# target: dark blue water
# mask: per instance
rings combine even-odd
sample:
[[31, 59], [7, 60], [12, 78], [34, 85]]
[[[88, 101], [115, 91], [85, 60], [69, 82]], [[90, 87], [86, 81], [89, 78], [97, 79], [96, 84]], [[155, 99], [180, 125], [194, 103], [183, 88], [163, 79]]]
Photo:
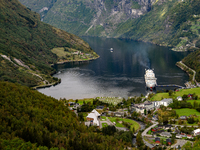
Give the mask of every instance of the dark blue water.
[[[49, 88], [41, 89], [39, 91], [47, 95], [57, 98], [75, 99], [82, 98], [91, 98], [99, 96], [123, 97], [138, 96], [142, 94], [146, 94], [144, 78], [145, 68], [154, 68], [155, 75], [157, 79], [157, 84], [177, 84], [183, 86], [186, 81], [188, 81], [188, 77], [187, 74], [177, 67], [175, 65], [177, 61], [179, 61], [187, 55], [187, 52], [176, 52], [172, 51], [168, 48], [146, 43], [129, 40], [111, 39], [105, 38], [83, 37], [84, 40], [89, 43], [92, 48], [96, 53], [100, 55], [100, 58], [96, 60], [89, 63], [86, 63], [79, 65], [68, 64], [55, 67], [60, 72], [54, 76], [62, 79], [62, 83], [54, 87], [53, 86]], [[113, 52], [110, 51], [110, 48], [113, 48]]]

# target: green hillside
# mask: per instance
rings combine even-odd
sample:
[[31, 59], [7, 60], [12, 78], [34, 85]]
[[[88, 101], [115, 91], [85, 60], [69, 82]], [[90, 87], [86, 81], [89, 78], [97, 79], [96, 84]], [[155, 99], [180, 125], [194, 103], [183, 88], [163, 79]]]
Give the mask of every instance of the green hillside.
[[[86, 149], [90, 150], [115, 149], [124, 149], [125, 144], [122, 140], [118, 141], [117, 139], [112, 136], [104, 136], [96, 131], [94, 127], [88, 128], [82, 123], [80, 123], [75, 113], [71, 112], [68, 108], [62, 101], [59, 101], [51, 97], [46, 96], [34, 90], [34, 91], [27, 87], [7, 82], [0, 82], [0, 121], [1, 119], [0, 128], [0, 149], [32, 149], [36, 150], [38, 148], [44, 150], [53, 147], [57, 150], [56, 147], [66, 149], [74, 149], [79, 150]], [[127, 145], [131, 145], [131, 143], [126, 143]]]
[[174, 50], [179, 50], [181, 51], [191, 49], [193, 50], [199, 48], [200, 34], [200, 0], [186, 0], [182, 1], [172, 0], [170, 1], [166, 1], [161, 4], [157, 1], [152, 7], [151, 11], [137, 19], [132, 19], [119, 25], [113, 34], [113, 36], [128, 38], [150, 42], [161, 45], [174, 47]]
[[192, 69], [196, 71], [196, 75], [195, 78], [199, 83], [200, 81], [200, 50], [198, 50], [196, 51], [191, 53], [186, 57], [182, 60], [183, 62], [184, 63]]
[[[130, 0], [125, 0], [122, 6], [122, 0], [113, 0], [97, 1], [89, 0], [85, 1], [81, 0], [74, 0], [72, 1], [68, 0], [64, 1], [60, 0], [47, 2], [47, 1], [41, 2], [37, 0], [19, 0], [26, 6], [40, 13], [43, 18], [43, 21], [74, 34], [79, 35], [99, 36], [112, 37], [129, 38], [154, 43], [160, 45], [169, 46], [178, 51], [195, 50], [200, 47], [200, 1], [198, 0], [154, 0], [150, 1]], [[40, 12], [44, 7], [48, 7], [48, 10]]]
[[[50, 50], [57, 47], [62, 47], [75, 50], [78, 50], [84, 53], [91, 53], [94, 59], [98, 57], [90, 47], [88, 44], [78, 37], [56, 28], [49, 25], [40, 21], [40, 15], [36, 13], [31, 11], [24, 6], [20, 4], [17, 0], [0, 0], [0, 62], [1, 60], [0, 69], [0, 80], [15, 82], [30, 86], [49, 84], [56, 82], [57, 80], [56, 78], [52, 78], [50, 75], [56, 71], [50, 65], [59, 61], [60, 61], [60, 57], [59, 57]], [[63, 56], [62, 60], [68, 60], [69, 57]]]

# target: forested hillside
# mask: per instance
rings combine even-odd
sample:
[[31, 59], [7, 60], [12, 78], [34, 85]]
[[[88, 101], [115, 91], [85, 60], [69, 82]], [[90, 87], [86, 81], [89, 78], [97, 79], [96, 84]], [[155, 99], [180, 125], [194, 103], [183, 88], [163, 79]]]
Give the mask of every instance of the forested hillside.
[[198, 50], [196, 51], [191, 53], [186, 57], [182, 60], [185, 64], [191, 68], [196, 71], [196, 75], [195, 78], [199, 83], [200, 81], [200, 50]]
[[129, 38], [154, 43], [159, 45], [170, 46], [179, 51], [194, 50], [200, 47], [200, 30], [200, 0], [127, 0], [94, 0], [55, 0], [48, 1], [28, 0], [20, 0], [23, 4], [37, 12], [40, 13], [43, 21], [77, 35], [98, 36], [112, 37]]
[[183, 0], [185, 1], [174, 0], [168, 1], [168, 0], [161, 3], [158, 1], [152, 5], [151, 11], [137, 19], [132, 19], [118, 26], [113, 36], [128, 38], [150, 42], [161, 45], [174, 47], [174, 50], [178, 50], [182, 51], [189, 50], [197, 50], [200, 46], [200, 0]]
[[16, 0], [0, 0], [0, 62], [0, 80], [16, 82], [29, 86], [34, 86], [40, 84], [49, 84], [57, 81], [57, 79], [50, 76], [55, 70], [50, 65], [58, 61], [58, 57], [50, 50], [56, 47], [63, 47], [81, 51], [85, 53], [90, 53], [96, 57], [97, 56], [93, 51], [88, 44], [78, 37], [56, 28], [49, 25], [40, 21], [40, 15], [28, 9]]
[[[65, 107], [63, 102], [47, 96], [36, 91], [31, 90], [27, 87], [7, 82], [0, 82], [0, 121], [1, 119], [0, 128], [0, 149], [32, 149], [36, 150], [37, 148], [45, 150], [52, 147], [57, 148], [55, 147], [66, 149], [74, 149], [79, 150], [86, 149], [90, 150], [117, 149], [124, 149], [125, 144], [122, 140], [118, 141], [117, 139], [112, 136], [104, 136], [97, 132], [97, 130], [93, 127], [87, 128], [84, 124], [80, 123], [76, 115], [72, 112], [71, 112], [66, 105]], [[127, 144], [131, 146], [131, 143]]]

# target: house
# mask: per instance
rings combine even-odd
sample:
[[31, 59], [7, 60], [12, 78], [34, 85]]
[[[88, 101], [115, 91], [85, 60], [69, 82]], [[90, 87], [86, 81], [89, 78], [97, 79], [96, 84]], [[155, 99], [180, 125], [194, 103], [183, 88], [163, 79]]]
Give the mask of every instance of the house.
[[183, 100], [181, 96], [179, 96], [176, 98], [178, 101], [182, 101]]
[[131, 108], [130, 107], [131, 111], [131, 112], [136, 111], [138, 113], [144, 114], [145, 109], [147, 110], [145, 111], [152, 110], [155, 108], [154, 103], [149, 101], [145, 101], [144, 103], [136, 104], [130, 106]]
[[167, 110], [172, 110], [172, 108], [170, 107], [168, 107]]
[[74, 102], [68, 102], [68, 106], [73, 106], [77, 103]]
[[193, 131], [194, 135], [195, 136], [200, 135], [200, 129], [197, 129]]
[[171, 139], [167, 138], [169, 139], [166, 139], [166, 143], [169, 145], [173, 144], [171, 143]]
[[184, 133], [181, 133], [182, 138], [183, 137], [187, 137], [188, 136]]
[[75, 103], [73, 107], [75, 109], [82, 107], [80, 106], [79, 103]]
[[159, 143], [158, 144], [160, 143], [160, 138], [158, 137], [155, 138], [155, 143]]
[[193, 136], [191, 135], [187, 135], [187, 139], [193, 139]]
[[179, 119], [183, 120], [187, 120], [187, 116], [180, 116]]
[[192, 99], [193, 97], [193, 95], [192, 94], [188, 94], [188, 98]]
[[124, 117], [124, 112], [114, 112], [114, 116], [117, 117]]
[[181, 139], [182, 137], [182, 135], [180, 134], [176, 134], [176, 138], [177, 138]]
[[99, 126], [100, 122], [99, 124], [99, 120], [100, 114], [94, 109], [91, 113], [90, 112], [86, 118], [88, 122], [89, 120], [90, 122], [90, 124], [94, 125]]
[[167, 107], [170, 103], [173, 103], [173, 99], [171, 98], [165, 99], [167, 98], [164, 99], [160, 101], [155, 101], [154, 103], [155, 107], [161, 107], [159, 106], [163, 105]]
[[170, 124], [168, 124], [164, 126], [166, 130], [173, 128], [172, 127], [172, 125]]
[[159, 136], [167, 137], [171, 137], [172, 135], [168, 132], [163, 132], [159, 134], [161, 135]]

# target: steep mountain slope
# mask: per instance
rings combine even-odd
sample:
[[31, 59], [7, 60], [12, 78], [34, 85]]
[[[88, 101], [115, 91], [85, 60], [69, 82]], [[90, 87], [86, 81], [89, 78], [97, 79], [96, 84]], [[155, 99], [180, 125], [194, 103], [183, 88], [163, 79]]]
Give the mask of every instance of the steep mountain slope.
[[[41, 2], [37, 0], [29, 1], [31, 0], [20, 0], [23, 4], [32, 9], [40, 13], [43, 21], [77, 35], [89, 35], [108, 36], [116, 28], [117, 24], [125, 21], [131, 18], [137, 18], [145, 13], [151, 9], [151, 3], [157, 0], [67, 0], [47, 1]], [[51, 2], [51, 7], [49, 6]]]
[[[97, 55], [93, 51], [88, 44], [78, 37], [56, 28], [49, 25], [40, 21], [40, 16], [36, 13], [31, 11], [21, 4], [16, 0], [0, 0], [0, 62], [1, 60], [0, 69], [0, 80], [4, 80], [13, 82], [17, 82], [26, 85], [30, 86], [34, 86], [40, 84], [49, 84], [57, 81], [57, 79], [50, 76], [55, 70], [50, 65], [54, 63], [61, 60], [58, 56], [50, 50], [56, 47], [65, 47], [65, 49], [76, 50], [81, 51], [85, 53], [91, 53], [96, 59]], [[67, 60], [67, 57], [63, 56], [62, 60], [65, 59]]]
[[170, 46], [174, 47], [174, 50], [187, 50], [189, 49], [194, 50], [198, 49], [200, 40], [200, 0], [187, 0], [181, 1], [173, 0], [164, 2], [160, 5], [159, 3], [155, 3], [152, 7], [151, 11], [138, 19], [134, 20], [130, 20], [118, 26], [118, 28], [113, 35], [114, 36], [123, 37], [127, 37], [135, 39], [154, 43], [166, 46]]
[[19, 0], [25, 5], [41, 14], [44, 22], [48, 23], [72, 33], [79, 35], [100, 36], [130, 38], [150, 42], [161, 45], [170, 46], [174, 47], [174, 50], [195, 50], [198, 46], [195, 44], [199, 42], [200, 16], [200, 1], [198, 0], [149, 0], [68, 0], [46, 1], [42, 2], [35, 0]]
[[200, 49], [196, 51], [191, 53], [181, 61], [191, 68], [196, 71], [196, 75], [195, 78], [197, 82], [200, 82]]
[[91, 150], [114, 149], [125, 149], [125, 143], [120, 138], [120, 141], [112, 136], [103, 136], [102, 134], [95, 132], [95, 127], [88, 128], [82, 123], [78, 119], [75, 113], [71, 112], [68, 108], [63, 102], [47, 96], [36, 91], [30, 90], [30, 88], [16, 84], [5, 82], [0, 81], [0, 121], [1, 119], [0, 128], [0, 149], [4, 150], [7, 149], [19, 149], [34, 150], [38, 149], [47, 150], [51, 148], [56, 150], [60, 149], [81, 150], [86, 149]]

